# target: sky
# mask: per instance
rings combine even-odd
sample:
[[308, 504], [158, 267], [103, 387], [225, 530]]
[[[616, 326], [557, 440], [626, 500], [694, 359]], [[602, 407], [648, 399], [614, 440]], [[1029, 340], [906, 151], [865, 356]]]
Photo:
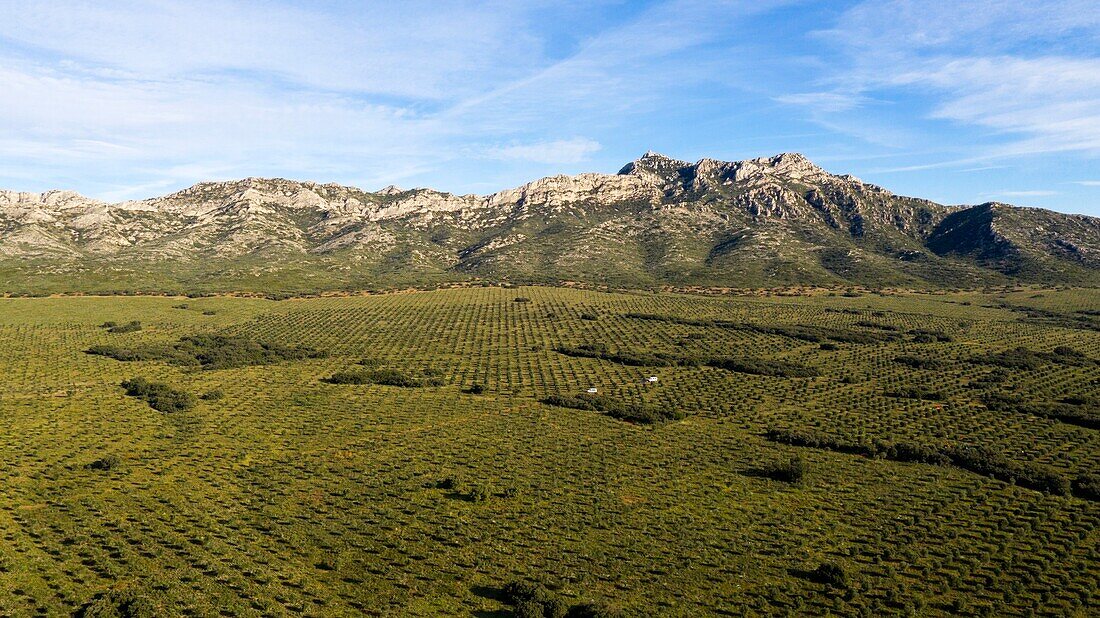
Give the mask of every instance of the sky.
[[557, 173], [614, 172], [649, 149], [683, 160], [735, 160], [799, 151], [829, 171], [852, 174], [898, 193], [953, 204], [999, 201], [1100, 216], [1100, 3], [1095, 0], [934, 2], [898, 0], [837, 1], [697, 0], [306, 1], [174, 0], [129, 1], [0, 0], [0, 188], [29, 191], [63, 188], [112, 201], [158, 196], [203, 181], [258, 176], [342, 183], [373, 190], [391, 184], [482, 195]]

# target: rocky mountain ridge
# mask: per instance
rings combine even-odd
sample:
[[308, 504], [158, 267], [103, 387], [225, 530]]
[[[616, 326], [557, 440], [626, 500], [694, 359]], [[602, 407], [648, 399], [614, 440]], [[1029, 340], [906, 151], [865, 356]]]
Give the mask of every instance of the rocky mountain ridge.
[[149, 264], [164, 285], [229, 288], [255, 278], [276, 286], [306, 278], [326, 287], [482, 277], [545, 281], [568, 279], [627, 285], [680, 284], [758, 286], [793, 284], [962, 285], [1021, 280], [1096, 282], [1100, 271], [1100, 219], [992, 203], [975, 206], [948, 206], [901, 196], [848, 175], [833, 175], [796, 153], [733, 162], [704, 159], [692, 164], [649, 152], [614, 174], [557, 175], [485, 196], [451, 194], [430, 189], [403, 190], [393, 186], [374, 192], [341, 185], [259, 178], [201, 183], [163, 197], [109, 204], [61, 190], [39, 194], [0, 191], [0, 283], [18, 290], [31, 266], [59, 281], [97, 265], [124, 285]]

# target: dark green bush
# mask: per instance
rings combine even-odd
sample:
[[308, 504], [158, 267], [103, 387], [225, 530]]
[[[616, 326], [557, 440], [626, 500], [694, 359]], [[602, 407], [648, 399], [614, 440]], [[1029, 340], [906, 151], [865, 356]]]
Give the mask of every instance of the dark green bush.
[[945, 394], [940, 391], [935, 391], [913, 386], [915, 387], [903, 387], [886, 393], [887, 396], [899, 398], [934, 401], [941, 401], [945, 399]]
[[201, 395], [199, 399], [206, 401], [216, 401], [224, 398], [224, 392], [220, 389], [216, 389], [207, 392]]
[[127, 395], [145, 400], [155, 410], [167, 413], [181, 412], [191, 409], [195, 404], [196, 398], [190, 393], [177, 390], [164, 383], [150, 382], [144, 378], [136, 377], [121, 383]]
[[1049, 363], [1073, 366], [1085, 366], [1094, 363], [1087, 355], [1066, 346], [1059, 346], [1051, 352], [1038, 352], [1022, 347], [1018, 347], [998, 353], [992, 353], [979, 355], [972, 358], [971, 362], [998, 366], [1011, 369], [1035, 370]]
[[800, 483], [806, 473], [807, 467], [805, 463], [801, 458], [796, 456], [784, 461], [771, 463], [764, 466], [761, 471], [764, 476], [772, 479], [790, 483]]
[[103, 326], [110, 333], [116, 333], [114, 334], [136, 332], [142, 330], [142, 324], [138, 321], [132, 321], [125, 324], [118, 324], [114, 322], [106, 322]]
[[847, 588], [849, 584], [849, 576], [843, 566], [834, 562], [823, 562], [811, 573], [814, 580], [835, 588]]
[[121, 463], [120, 458], [114, 455], [109, 455], [91, 462], [85, 466], [87, 469], [101, 471], [109, 471], [118, 467]]
[[895, 358], [895, 362], [917, 369], [932, 370], [940, 369], [944, 367], [945, 363], [938, 359], [929, 358], [910, 355], [902, 355]]
[[503, 587], [503, 595], [506, 603], [513, 605], [516, 617], [537, 618], [563, 618], [573, 615], [570, 607], [566, 601], [557, 594], [540, 585], [523, 581], [513, 581]]
[[1087, 473], [1079, 476], [1072, 482], [1072, 490], [1075, 495], [1089, 500], [1100, 501], [1100, 474], [1091, 474]]
[[169, 615], [153, 601], [154, 597], [129, 588], [115, 588], [96, 596], [93, 600], [79, 608], [73, 615], [77, 618], [154, 618]]
[[1092, 429], [1100, 429], [1100, 407], [1096, 406], [1091, 398], [1085, 397], [1068, 397], [1059, 402], [1029, 402], [1016, 395], [1002, 392], [987, 392], [981, 398], [982, 403], [989, 409], [994, 411], [1029, 414], [1052, 419]]

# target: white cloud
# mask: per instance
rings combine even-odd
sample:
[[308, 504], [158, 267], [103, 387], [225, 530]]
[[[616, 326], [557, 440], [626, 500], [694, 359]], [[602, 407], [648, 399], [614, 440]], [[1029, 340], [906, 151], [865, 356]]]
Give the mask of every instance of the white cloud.
[[[954, 164], [1039, 153], [1076, 151], [1100, 155], [1100, 56], [1100, 3], [1090, 0], [1043, 2], [1016, 0], [963, 0], [955, 2], [928, 2], [916, 0], [867, 0], [846, 11], [832, 28], [816, 34], [829, 48], [840, 52], [840, 57], [826, 66], [818, 84], [826, 92], [840, 93], [837, 98], [790, 95], [779, 100], [810, 106], [812, 119], [842, 131], [846, 125], [853, 129], [850, 134], [860, 136], [861, 121], [843, 123], [839, 120], [868, 96], [924, 101], [926, 117], [986, 131], [984, 140], [964, 144], [970, 156], [953, 155]], [[926, 169], [930, 166], [910, 166], [910, 169]]]
[[1044, 152], [1079, 150], [1100, 153], [1100, 59], [1079, 59], [1056, 57], [1027, 58], [1001, 57], [997, 58], [966, 58], [927, 63], [936, 65], [925, 70], [903, 73], [892, 80], [898, 84], [932, 87], [943, 93], [945, 99], [932, 113], [932, 117], [984, 126], [1000, 133], [1017, 134], [1023, 138], [997, 151], [1006, 156]]
[[524, 26], [531, 2], [434, 2], [422, 0], [331, 5], [327, 11], [301, 4], [273, 1], [164, 0], [153, 3], [137, 0], [98, 3], [69, 0], [42, 2], [0, 0], [0, 23], [5, 23], [5, 37], [26, 47], [97, 66], [102, 76], [153, 75], [168, 79], [205, 74], [215, 78], [228, 72], [242, 77], [262, 75], [313, 88], [420, 98], [444, 98], [492, 80], [502, 82], [523, 74], [544, 61], [542, 47]]
[[1077, 181], [1073, 183], [1083, 186], [1094, 187], [1100, 187], [1100, 180], [1086, 180], [1082, 181]]
[[[6, 28], [0, 47], [0, 180], [34, 177], [38, 186], [74, 186], [102, 196], [138, 196], [140, 192], [220, 176], [287, 175], [373, 186], [452, 169], [471, 155], [536, 165], [585, 162], [602, 147], [592, 138], [555, 139], [559, 135], [594, 135], [592, 128], [607, 131], [645, 111], [686, 104], [684, 93], [719, 74], [708, 61], [687, 62], [693, 50], [729, 34], [743, 15], [775, 6], [777, 2], [671, 0], [629, 10], [630, 16], [602, 29], [589, 27], [584, 17], [594, 3], [554, 3], [547, 0], [372, 3], [337, 3], [321, 7], [277, 1], [214, 2], [210, 0], [92, 3], [69, 0], [35, 3], [0, 0], [0, 21]], [[562, 45], [536, 21], [548, 11], [571, 11], [573, 44]]]
[[599, 142], [585, 138], [575, 138], [567, 140], [543, 141], [534, 143], [491, 148], [487, 152], [488, 157], [506, 160], [523, 160], [541, 163], [576, 163], [585, 161], [592, 154], [600, 150], [601, 146]]

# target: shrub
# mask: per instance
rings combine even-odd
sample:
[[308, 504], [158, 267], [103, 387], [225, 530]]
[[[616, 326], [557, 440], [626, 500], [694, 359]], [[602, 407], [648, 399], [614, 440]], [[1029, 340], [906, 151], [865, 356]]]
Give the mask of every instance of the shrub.
[[114, 455], [109, 455], [91, 462], [85, 466], [87, 469], [99, 471], [109, 471], [118, 467], [121, 463], [120, 458]]
[[1019, 396], [1000, 392], [988, 392], [983, 395], [981, 399], [988, 409], [995, 411], [1030, 414], [1084, 427], [1094, 429], [1100, 429], [1100, 408], [1094, 405], [1092, 399], [1087, 397], [1068, 397], [1059, 402], [1030, 402], [1022, 400]]
[[847, 588], [849, 584], [849, 577], [843, 566], [834, 562], [823, 562], [811, 573], [814, 580], [835, 588]]
[[78, 618], [150, 618], [167, 615], [150, 597], [131, 589], [117, 588], [98, 595], [91, 601], [78, 609], [74, 615]]
[[127, 395], [143, 399], [155, 410], [167, 413], [182, 412], [192, 408], [195, 404], [195, 397], [190, 393], [177, 390], [164, 383], [150, 382], [143, 378], [138, 377], [121, 383]]
[[483, 384], [479, 383], [473, 383], [470, 387], [465, 390], [469, 394], [477, 395], [485, 393], [486, 388]]
[[350, 384], [355, 385], [374, 384], [407, 388], [443, 386], [444, 381], [435, 370], [427, 369], [423, 371], [421, 376], [411, 376], [399, 370], [390, 368], [369, 370], [356, 370], [337, 372], [322, 381], [332, 384]]
[[917, 369], [934, 370], [944, 367], [944, 363], [938, 359], [928, 358], [909, 355], [902, 355], [895, 358], [895, 362]]
[[621, 613], [605, 605], [593, 603], [581, 603], [570, 608], [567, 614], [567, 618], [618, 618]]
[[531, 302], [530, 298], [524, 297], [517, 297], [513, 299], [513, 302], [520, 303], [527, 303]]
[[1085, 499], [1096, 501], [1100, 501], [1100, 474], [1090, 474], [1086, 473], [1079, 476], [1073, 481], [1072, 488], [1074, 494]]
[[1087, 355], [1066, 346], [1058, 346], [1050, 353], [1038, 352], [1022, 347], [1018, 347], [998, 353], [985, 354], [976, 356], [970, 360], [974, 363], [989, 364], [1012, 369], [1035, 370], [1047, 363], [1052, 363], [1073, 366], [1084, 366], [1094, 363]]
[[493, 492], [490, 486], [483, 484], [474, 484], [469, 487], [465, 493], [465, 497], [472, 502], [486, 502], [493, 496]]
[[123, 324], [119, 324], [113, 321], [109, 321], [102, 324], [100, 327], [105, 329], [110, 333], [125, 333], [134, 332], [142, 330], [141, 322], [137, 321], [133, 321]]
[[940, 401], [944, 400], [945, 396], [943, 392], [939, 391], [928, 390], [920, 387], [903, 387], [896, 390], [888, 392], [886, 396], [901, 398], [921, 400]]
[[807, 468], [805, 463], [801, 458], [796, 456], [788, 460], [773, 463], [765, 465], [762, 470], [763, 475], [772, 479], [792, 483], [799, 483], [803, 478]]
[[565, 618], [573, 615], [568, 603], [558, 595], [537, 584], [523, 581], [512, 581], [503, 588], [504, 601], [514, 606], [514, 615], [533, 618]]
[[200, 396], [200, 399], [206, 401], [216, 401], [224, 398], [224, 393], [221, 389], [216, 389], [207, 392]]

